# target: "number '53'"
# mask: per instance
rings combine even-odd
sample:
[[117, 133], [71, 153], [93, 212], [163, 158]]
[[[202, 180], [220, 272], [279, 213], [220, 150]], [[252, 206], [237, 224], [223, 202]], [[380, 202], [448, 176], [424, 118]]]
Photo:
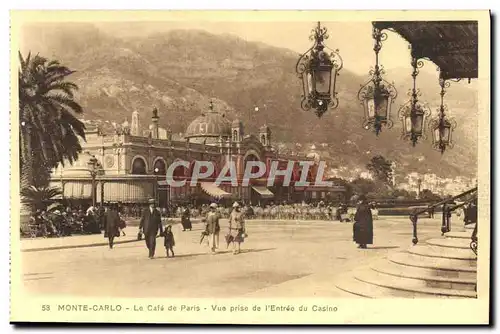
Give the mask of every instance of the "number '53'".
[[50, 305], [42, 305], [42, 311], [50, 311]]

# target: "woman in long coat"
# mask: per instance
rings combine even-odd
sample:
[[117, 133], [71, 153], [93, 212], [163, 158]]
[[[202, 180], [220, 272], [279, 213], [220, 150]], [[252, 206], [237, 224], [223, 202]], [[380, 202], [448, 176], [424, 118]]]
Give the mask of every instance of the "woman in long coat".
[[239, 203], [235, 202], [233, 205], [233, 210], [229, 217], [229, 234], [230, 240], [233, 244], [233, 254], [239, 254], [241, 251], [240, 247], [242, 242], [243, 242], [246, 235], [244, 216], [243, 212], [240, 209]]
[[192, 226], [190, 218], [190, 212], [189, 207], [186, 207], [184, 211], [182, 212], [181, 221], [182, 226], [184, 231], [189, 229], [190, 231], [192, 228]]
[[367, 203], [365, 196], [360, 196], [360, 198], [354, 218], [353, 231], [353, 238], [354, 242], [358, 244], [358, 248], [367, 248], [367, 244], [373, 244], [373, 220], [370, 207]]

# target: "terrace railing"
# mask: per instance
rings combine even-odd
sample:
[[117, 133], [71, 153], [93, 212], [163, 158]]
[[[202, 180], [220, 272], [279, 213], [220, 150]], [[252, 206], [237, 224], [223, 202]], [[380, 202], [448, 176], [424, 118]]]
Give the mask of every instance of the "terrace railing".
[[[450, 219], [449, 215], [450, 209], [456, 210], [459, 207], [464, 206], [461, 204], [458, 205], [452, 204], [457, 200], [464, 198], [467, 198], [467, 196], [473, 195], [473, 198], [477, 198], [477, 186], [460, 194], [455, 196], [438, 202], [427, 206], [428, 207], [416, 209], [411, 213], [409, 218], [412, 223], [413, 231], [413, 235], [412, 242], [415, 246], [418, 242], [418, 235], [417, 231], [418, 225], [418, 216], [424, 213], [429, 212], [434, 212], [436, 208], [442, 206], [442, 221], [441, 230], [442, 234], [450, 231]], [[466, 201], [468, 202], [471, 200], [467, 199]]]

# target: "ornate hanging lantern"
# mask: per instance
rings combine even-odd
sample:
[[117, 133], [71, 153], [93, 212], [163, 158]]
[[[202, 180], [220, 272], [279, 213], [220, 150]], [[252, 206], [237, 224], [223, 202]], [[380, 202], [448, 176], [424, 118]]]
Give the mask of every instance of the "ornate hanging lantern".
[[365, 119], [363, 126], [366, 130], [373, 128], [377, 136], [381, 131], [383, 125], [390, 128], [394, 125], [390, 117], [391, 106], [397, 96], [396, 88], [380, 76], [385, 73], [383, 66], [379, 65], [379, 54], [383, 41], [387, 39], [387, 34], [381, 32], [381, 30], [373, 26], [372, 35], [375, 41], [373, 50], [375, 51], [376, 60], [375, 67], [369, 73], [372, 77], [369, 81], [362, 86], [358, 93], [358, 99], [364, 108], [365, 114]]
[[330, 108], [335, 109], [338, 105], [338, 101], [336, 89], [336, 78], [343, 66], [343, 61], [336, 49], [329, 54], [323, 50], [328, 47], [324, 44], [324, 40], [328, 39], [327, 29], [321, 26], [319, 21], [316, 28], [312, 30], [310, 38], [314, 43], [312, 47], [299, 57], [296, 67], [296, 71], [298, 76], [302, 82], [303, 89], [301, 105], [301, 109], [307, 111], [314, 107], [317, 116], [320, 117]]
[[423, 61], [419, 60], [415, 57], [412, 57], [412, 64], [413, 70], [412, 74], [413, 82], [413, 87], [409, 93], [411, 99], [399, 108], [399, 117], [402, 122], [402, 138], [411, 141], [414, 147], [420, 138], [426, 139], [425, 131], [424, 131], [427, 120], [431, 113], [431, 111], [427, 104], [420, 102], [417, 97], [421, 95], [420, 91], [416, 87], [416, 78], [419, 72], [418, 68], [422, 68], [424, 64]]
[[434, 149], [439, 150], [443, 154], [446, 148], [453, 148], [454, 144], [452, 139], [452, 135], [453, 131], [456, 127], [456, 121], [453, 119], [448, 117], [444, 112], [449, 109], [444, 104], [444, 96], [446, 92], [445, 88], [447, 88], [450, 86], [450, 82], [445, 80], [440, 77], [439, 82], [441, 89], [440, 95], [441, 97], [441, 103], [438, 116], [431, 121], [429, 125], [432, 132], [433, 138], [433, 142], [432, 144]]

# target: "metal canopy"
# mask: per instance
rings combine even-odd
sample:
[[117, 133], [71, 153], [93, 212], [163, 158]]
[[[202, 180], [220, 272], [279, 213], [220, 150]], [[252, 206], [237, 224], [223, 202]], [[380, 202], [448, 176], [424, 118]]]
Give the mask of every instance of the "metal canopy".
[[442, 79], [469, 79], [478, 77], [478, 21], [376, 21], [372, 23], [374, 27], [382, 30], [386, 29], [397, 33], [410, 43], [412, 48], [412, 56], [419, 58], [427, 58], [435, 63], [440, 69], [440, 75]]

